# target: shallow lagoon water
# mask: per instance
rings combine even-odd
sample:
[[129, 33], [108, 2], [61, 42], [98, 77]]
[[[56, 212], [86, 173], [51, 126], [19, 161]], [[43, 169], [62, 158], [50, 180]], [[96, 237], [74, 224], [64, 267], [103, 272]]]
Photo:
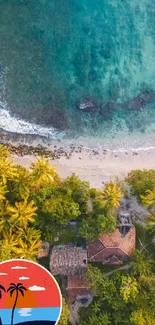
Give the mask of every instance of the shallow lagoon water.
[[[35, 130], [39, 135], [42, 129], [53, 137], [53, 133], [57, 135], [57, 131], [63, 131], [72, 139], [80, 137], [101, 139], [114, 138], [123, 132], [128, 136], [136, 134], [140, 137], [145, 135], [147, 142], [147, 135], [155, 130], [155, 103], [147, 105], [141, 109], [133, 110], [122, 108], [121, 104], [135, 97], [147, 89], [155, 90], [155, 4], [153, 0], [107, 0], [26, 0], [0, 0], [0, 7], [1, 16], [0, 21], [0, 43], [1, 47], [0, 56], [1, 67], [0, 94], [1, 105], [0, 120], [0, 127], [5, 128], [4, 117], [4, 108], [19, 121], [18, 123], [9, 123], [9, 131], [24, 131], [25, 124], [20, 123], [23, 118], [26, 122], [26, 132], [32, 132], [32, 127], [27, 123], [38, 125]], [[85, 97], [97, 102], [99, 108], [93, 113], [88, 113], [77, 110], [76, 101]], [[99, 109], [108, 102], [117, 103], [117, 109], [112, 111], [107, 119], [99, 113]]]

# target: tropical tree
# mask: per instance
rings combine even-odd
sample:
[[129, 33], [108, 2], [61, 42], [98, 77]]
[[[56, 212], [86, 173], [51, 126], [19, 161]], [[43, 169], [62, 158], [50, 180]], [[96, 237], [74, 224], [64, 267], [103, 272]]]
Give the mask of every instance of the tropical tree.
[[96, 314], [93, 313], [93, 315], [89, 317], [88, 318], [88, 323], [83, 322], [79, 324], [82, 325], [88, 325], [86, 324], [93, 325], [99, 325], [103, 324], [106, 325], [110, 325], [112, 324], [109, 316], [107, 312], [104, 313], [104, 315], [101, 311], [100, 313]]
[[74, 174], [71, 176], [66, 178], [63, 183], [62, 186], [62, 187], [66, 189], [66, 191], [70, 191], [71, 195], [71, 196], [75, 202], [79, 204], [81, 214], [85, 214], [87, 212], [88, 208], [88, 202], [90, 195], [90, 187], [89, 182], [82, 181]]
[[136, 250], [133, 256], [133, 261], [131, 263], [131, 271], [133, 275], [138, 276], [150, 276], [152, 272], [153, 260], [149, 259], [145, 254], [137, 250]]
[[145, 219], [146, 221], [148, 226], [152, 231], [153, 233], [155, 230], [155, 189], [151, 190], [147, 190], [145, 193], [145, 195], [141, 195], [140, 197], [142, 202], [145, 207], [147, 207], [150, 214], [148, 216], [147, 215]]
[[3, 200], [0, 204], [0, 234], [2, 235], [4, 229], [4, 231], [8, 231], [10, 228], [11, 226], [12, 228], [12, 224], [9, 219], [10, 219], [9, 214], [8, 216], [7, 210], [8, 202]]
[[147, 190], [145, 193], [145, 195], [141, 195], [140, 197], [142, 202], [144, 206], [149, 207], [147, 208], [151, 209], [155, 207], [155, 188], [152, 190]]
[[138, 288], [138, 284], [135, 278], [134, 278], [130, 276], [122, 276], [122, 284], [120, 289], [120, 293], [123, 299], [126, 303], [130, 301], [132, 302], [135, 301], [135, 300], [137, 296], [139, 291]]
[[10, 155], [10, 153], [7, 147], [3, 145], [0, 145], [0, 159], [4, 159], [9, 157]]
[[120, 187], [119, 186], [119, 185], [112, 182], [106, 184], [104, 189], [103, 190], [98, 192], [97, 199], [98, 200], [102, 203], [103, 207], [108, 210], [111, 209], [116, 209], [118, 208], [120, 204], [120, 200], [122, 196]]
[[69, 315], [70, 317], [70, 311], [69, 307], [66, 302], [64, 298], [62, 298], [62, 310], [60, 319], [58, 323], [58, 325], [68, 325]]
[[56, 172], [55, 168], [52, 166], [50, 166], [49, 160], [45, 159], [45, 155], [44, 157], [43, 155], [41, 159], [37, 158], [37, 162], [32, 164], [30, 168], [32, 171], [32, 177], [34, 181], [34, 184], [39, 187], [40, 185], [51, 182], [58, 182], [61, 180]]
[[11, 298], [15, 292], [15, 299], [14, 304], [12, 310], [11, 321], [11, 325], [13, 325], [14, 313], [18, 299], [19, 294], [21, 294], [24, 298], [24, 291], [28, 291], [27, 290], [23, 285], [22, 283], [14, 284], [16, 283], [10, 283], [10, 287], [7, 290], [8, 293], [9, 291]]
[[1, 181], [0, 183], [0, 202], [6, 199], [6, 197], [5, 196], [8, 191], [7, 190], [6, 184], [5, 186]]
[[42, 208], [42, 212], [50, 214], [52, 221], [56, 221], [60, 223], [60, 224], [64, 224], [64, 223], [77, 218], [80, 215], [79, 204], [74, 202], [74, 201], [71, 196], [72, 195], [64, 195], [61, 193], [55, 193], [57, 194], [51, 196], [51, 198], [46, 200], [43, 205]]
[[4, 288], [5, 287], [0, 284], [0, 300], [2, 297], [2, 291], [6, 292], [6, 289]]
[[32, 239], [31, 241], [27, 242], [26, 242], [20, 238], [19, 241], [19, 247], [17, 249], [17, 253], [20, 258], [29, 260], [36, 261], [38, 255], [41, 250], [41, 241], [37, 239], [35, 240]]
[[144, 309], [142, 310], [143, 309], [139, 309], [133, 312], [132, 313], [130, 318], [131, 324], [136, 325], [155, 325], [155, 319], [150, 316]]
[[30, 191], [32, 183], [31, 173], [25, 168], [21, 166], [17, 165], [17, 176], [14, 180], [13, 185], [13, 194], [19, 201], [19, 199], [23, 199], [28, 196], [29, 196]]
[[85, 218], [84, 217], [80, 224], [79, 231], [82, 237], [87, 239], [90, 240], [96, 239], [101, 232], [105, 233], [112, 232], [115, 230], [117, 224], [117, 220], [116, 219], [110, 212], [99, 214], [92, 212]]
[[9, 180], [13, 180], [17, 175], [17, 170], [15, 165], [8, 159], [0, 159], [0, 178], [3, 184], [6, 185], [8, 179]]
[[24, 228], [20, 228], [17, 234], [17, 237], [22, 239], [24, 241], [28, 243], [29, 243], [37, 239], [38, 240], [40, 239], [41, 235], [41, 234], [40, 230], [38, 230], [32, 227], [27, 227], [26, 229]]
[[3, 237], [1, 241], [0, 242], [0, 261], [8, 260], [15, 257], [19, 257], [17, 253], [17, 249], [19, 244], [19, 241], [16, 234], [13, 234], [13, 232], [11, 228], [10, 227], [9, 231], [3, 231], [2, 233], [2, 237]]
[[149, 170], [145, 170], [134, 170], [129, 173], [127, 179], [126, 177], [126, 181], [131, 187], [131, 192], [134, 196], [135, 194], [141, 201], [141, 195], [145, 195], [145, 194], [147, 190], [151, 190], [152, 191], [155, 187], [155, 170], [151, 169]]
[[11, 224], [12, 222], [20, 228], [26, 228], [28, 224], [29, 223], [33, 223], [35, 220], [36, 212], [37, 208], [38, 207], [34, 206], [34, 202], [33, 200], [28, 203], [28, 198], [25, 198], [25, 200], [21, 202], [17, 202], [16, 201], [15, 206], [8, 205], [7, 210], [7, 211], [10, 216], [10, 220]]

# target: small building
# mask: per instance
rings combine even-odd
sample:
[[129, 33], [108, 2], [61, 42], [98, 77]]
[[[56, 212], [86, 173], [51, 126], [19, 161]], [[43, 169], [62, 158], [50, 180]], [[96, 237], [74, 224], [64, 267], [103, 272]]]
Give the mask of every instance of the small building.
[[40, 251], [38, 255], [38, 259], [45, 257], [48, 257], [49, 253], [50, 245], [48, 242], [41, 242], [41, 244]]
[[88, 257], [88, 261], [91, 262], [102, 262], [105, 264], [122, 264], [124, 260], [127, 260], [133, 253], [135, 249], [135, 243], [136, 239], [135, 232], [135, 228], [133, 225], [129, 225], [125, 224], [125, 226], [123, 225], [119, 225], [117, 229], [114, 232], [110, 233], [101, 233], [98, 238], [98, 239], [88, 243], [87, 245]]
[[65, 247], [59, 246], [54, 246], [51, 253], [50, 258], [50, 269], [53, 275], [61, 275], [65, 276], [72, 275], [77, 275], [81, 274], [86, 271], [87, 263], [87, 250], [82, 248], [83, 247], [79, 247], [71, 246], [73, 247], [67, 246], [63, 246]]
[[91, 291], [89, 287], [88, 283], [86, 283], [86, 279], [84, 275], [79, 276], [75, 275], [71, 276], [68, 276], [67, 283], [67, 288], [66, 288], [68, 295], [68, 297], [87, 297], [91, 295]]

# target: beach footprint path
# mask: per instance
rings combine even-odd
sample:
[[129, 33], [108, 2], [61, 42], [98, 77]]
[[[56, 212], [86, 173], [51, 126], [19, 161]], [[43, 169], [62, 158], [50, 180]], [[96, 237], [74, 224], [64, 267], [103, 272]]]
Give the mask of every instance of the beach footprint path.
[[40, 265], [31, 261], [20, 259], [11, 260], [0, 263], [0, 325], [18, 325], [16, 324], [25, 325], [56, 325], [58, 322], [60, 317], [62, 305], [62, 299], [60, 289], [55, 279], [50, 272]]

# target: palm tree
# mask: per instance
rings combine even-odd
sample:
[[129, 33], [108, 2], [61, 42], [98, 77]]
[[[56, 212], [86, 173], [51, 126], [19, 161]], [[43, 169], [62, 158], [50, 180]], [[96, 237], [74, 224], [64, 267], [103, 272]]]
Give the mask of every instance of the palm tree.
[[138, 250], [136, 250], [133, 256], [133, 261], [131, 263], [131, 267], [132, 267], [131, 271], [133, 275], [138, 276], [151, 276], [152, 272], [152, 268], [154, 263], [152, 259], [148, 258], [145, 254]]
[[7, 191], [8, 193], [6, 185], [2, 185], [4, 184], [1, 182], [0, 183], [0, 201], [2, 201], [6, 199], [5, 194], [6, 196]]
[[2, 291], [6, 292], [6, 288], [5, 290], [4, 286], [0, 285], [0, 300], [2, 297]]
[[5, 185], [7, 182], [7, 180], [11, 180], [15, 178], [17, 175], [17, 170], [15, 166], [10, 160], [6, 159], [0, 159], [0, 177], [2, 181], [3, 184]]
[[0, 145], [0, 159], [8, 158], [10, 154], [10, 153], [7, 147], [3, 145]]
[[19, 243], [19, 239], [18, 239], [16, 234], [13, 234], [13, 231], [10, 227], [9, 231], [3, 231], [2, 234], [3, 239], [0, 242], [0, 261], [8, 260], [15, 257], [18, 257], [18, 253], [17, 250]]
[[149, 209], [151, 209], [155, 207], [155, 189], [151, 190], [153, 191], [149, 190], [146, 191], [144, 197], [142, 194], [140, 197], [144, 206], [149, 207]]
[[16, 295], [15, 300], [12, 311], [11, 320], [11, 325], [13, 325], [14, 312], [16, 307], [17, 302], [19, 293], [24, 297], [24, 291], [28, 291], [27, 290], [23, 285], [22, 283], [18, 283], [17, 286], [15, 283], [11, 283], [9, 289], [8, 287], [7, 292], [11, 292], [10, 293], [11, 298], [13, 294], [15, 291]]
[[32, 239], [31, 241], [27, 242], [25, 240], [23, 241], [20, 237], [19, 242], [19, 247], [17, 248], [17, 252], [20, 257], [20, 258], [29, 260], [36, 261], [39, 253], [40, 253], [42, 244], [41, 240], [35, 239], [37, 240]]
[[29, 223], [33, 223], [35, 220], [34, 216], [36, 216], [36, 213], [37, 207], [34, 206], [34, 202], [33, 200], [28, 203], [28, 198], [25, 198], [25, 200], [21, 202], [17, 202], [16, 201], [15, 206], [8, 205], [7, 210], [7, 211], [10, 216], [10, 220], [11, 224], [13, 222], [20, 228], [24, 228], [25, 230], [28, 224]]
[[152, 231], [153, 233], [155, 230], [155, 209], [154, 211], [155, 207], [155, 189], [151, 190], [153, 191], [149, 190], [148, 190], [144, 193], [147, 193], [143, 196], [142, 194], [140, 197], [142, 202], [145, 207], [147, 207], [150, 214], [148, 217], [147, 215], [145, 219], [146, 221], [148, 226]]
[[19, 165], [17, 165], [17, 172], [18, 174], [14, 181], [14, 192], [15, 192], [18, 199], [19, 199], [19, 197], [23, 199], [27, 196], [29, 195], [30, 188], [31, 184], [31, 176], [30, 172], [23, 167]]
[[19, 229], [19, 231], [17, 235], [18, 238], [23, 238], [21, 239], [28, 243], [33, 241], [37, 239], [39, 240], [41, 236], [41, 234], [40, 230], [38, 230], [32, 227], [29, 227], [25, 229], [21, 228], [23, 229]]
[[5, 231], [9, 229], [10, 227], [9, 217], [7, 212], [7, 208], [8, 202], [3, 200], [3, 201], [0, 202], [0, 234], [2, 234], [2, 231], [5, 230]]
[[103, 190], [98, 192], [97, 199], [102, 202], [103, 206], [108, 209], [118, 208], [120, 204], [120, 200], [122, 196], [120, 188], [121, 187], [117, 186], [119, 185], [112, 182], [109, 183], [108, 182]]
[[43, 155], [41, 159], [37, 158], [37, 162], [36, 163], [32, 163], [31, 167], [30, 167], [32, 171], [32, 176], [34, 181], [37, 186], [39, 186], [42, 184], [51, 182], [60, 181], [60, 179], [53, 166], [50, 166], [49, 160], [45, 159], [45, 155], [44, 157]]

